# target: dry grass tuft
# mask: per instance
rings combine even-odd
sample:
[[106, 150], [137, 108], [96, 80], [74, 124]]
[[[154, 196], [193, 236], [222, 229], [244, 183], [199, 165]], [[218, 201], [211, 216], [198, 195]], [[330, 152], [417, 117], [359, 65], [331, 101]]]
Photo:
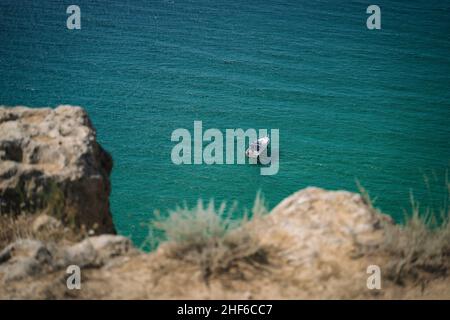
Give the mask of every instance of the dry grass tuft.
[[258, 193], [253, 207], [251, 218], [246, 212], [243, 219], [238, 221], [232, 218], [233, 209], [226, 211], [226, 206], [224, 202], [216, 209], [213, 200], [205, 207], [200, 200], [195, 208], [190, 209], [186, 206], [170, 211], [168, 217], [163, 218], [157, 213], [157, 219], [152, 224], [155, 229], [161, 231], [164, 236], [164, 245], [170, 257], [179, 260], [196, 265], [200, 268], [203, 280], [207, 283], [211, 277], [224, 274], [239, 278], [245, 278], [244, 269], [249, 268], [265, 269], [269, 264], [269, 250], [261, 245], [250, 225], [254, 220], [259, 219], [267, 212], [264, 202]]
[[429, 210], [421, 212], [419, 206], [411, 195], [412, 213], [405, 218], [406, 222], [403, 226], [388, 225], [385, 229], [385, 240], [381, 247], [382, 250], [388, 253], [391, 257], [388, 267], [388, 276], [396, 283], [402, 284], [406, 278], [421, 279], [424, 275], [427, 276], [433, 275], [433, 277], [447, 276], [450, 269], [450, 211], [447, 210], [446, 214], [440, 217], [441, 222], [437, 222], [436, 216]]
[[87, 236], [87, 233], [84, 227], [76, 231], [74, 229], [61, 226], [54, 228], [45, 227], [39, 230], [33, 230], [33, 221], [40, 215], [36, 214], [22, 214], [15, 216], [2, 214], [4, 215], [0, 215], [0, 250], [7, 246], [9, 244], [17, 240], [24, 239], [29, 239], [40, 240], [46, 242], [54, 242], [58, 243], [63, 242], [75, 242], [80, 240]]
[[[423, 282], [428, 279], [448, 276], [450, 268], [450, 212], [449, 208], [450, 190], [450, 185], [446, 179], [447, 195], [438, 214], [429, 208], [422, 210], [411, 193], [410, 198], [412, 210], [409, 214], [405, 212], [404, 224], [399, 225], [386, 223], [383, 227], [385, 236], [383, 241], [377, 249], [377, 253], [387, 254], [389, 260], [385, 273], [386, 277], [398, 284], [403, 284], [408, 279]], [[376, 212], [380, 212], [373, 207], [373, 203], [365, 189], [358, 185], [360, 192], [367, 203]], [[371, 249], [367, 249], [367, 253], [373, 253]]]
[[[24, 192], [19, 188], [17, 192], [21, 201], [20, 212], [16, 213], [11, 212], [5, 213], [0, 212], [0, 250], [11, 242], [22, 239], [29, 239], [40, 240], [46, 242], [76, 242], [86, 237], [88, 233], [85, 226], [77, 227], [75, 221], [75, 217], [71, 214], [68, 219], [61, 220], [64, 215], [64, 193], [55, 182], [49, 182], [44, 191], [40, 192], [33, 201], [33, 205], [27, 205], [26, 196]], [[62, 225], [55, 227], [45, 227], [39, 230], [33, 230], [33, 223], [35, 219], [42, 214], [53, 217], [58, 221], [62, 221]]]

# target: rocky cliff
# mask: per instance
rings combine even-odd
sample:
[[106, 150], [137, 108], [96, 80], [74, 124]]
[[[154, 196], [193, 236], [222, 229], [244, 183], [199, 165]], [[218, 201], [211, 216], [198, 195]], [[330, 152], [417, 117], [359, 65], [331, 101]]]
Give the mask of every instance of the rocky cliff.
[[[110, 299], [340, 299], [390, 298], [405, 299], [427, 298], [450, 299], [450, 227], [446, 225], [431, 232], [417, 221], [403, 227], [394, 224], [390, 218], [373, 208], [367, 197], [344, 191], [328, 191], [318, 188], [307, 188], [287, 197], [269, 213], [259, 215], [226, 233], [217, 225], [205, 224], [205, 228], [220, 229], [218, 233], [205, 238], [202, 230], [196, 227], [204, 221], [191, 219], [191, 213], [202, 219], [215, 212], [200, 207], [191, 212], [174, 218], [171, 233], [181, 232], [183, 241], [169, 240], [162, 243], [154, 252], [146, 253], [136, 249], [127, 237], [112, 235], [94, 235], [73, 231], [83, 224], [89, 226], [98, 225], [97, 231], [110, 232], [114, 230], [108, 203], [111, 157], [95, 142], [95, 134], [85, 112], [81, 108], [64, 106], [54, 109], [0, 108], [0, 185], [3, 217], [0, 221], [0, 245], [0, 298], [51, 299], [79, 298]], [[68, 265], [80, 266], [82, 274], [81, 290], [69, 290], [66, 284]], [[49, 203], [40, 198], [42, 193], [48, 193], [52, 184], [62, 194], [56, 209], [49, 209]], [[381, 288], [369, 288], [370, 265], [381, 269]]]
[[54, 109], [48, 108], [0, 107], [0, 214], [16, 215], [25, 212], [31, 213], [44, 211], [49, 214], [57, 217], [67, 224], [84, 225], [98, 233], [115, 233], [109, 206], [110, 183], [109, 178], [112, 168], [112, 158], [96, 141], [95, 131], [85, 111], [81, 107], [60, 106]]

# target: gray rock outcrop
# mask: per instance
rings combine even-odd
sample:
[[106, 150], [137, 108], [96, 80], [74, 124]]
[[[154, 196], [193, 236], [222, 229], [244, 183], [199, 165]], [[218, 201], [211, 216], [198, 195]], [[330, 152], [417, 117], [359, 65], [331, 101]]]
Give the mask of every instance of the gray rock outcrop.
[[15, 215], [25, 212], [43, 212], [59, 219], [66, 224], [84, 225], [98, 233], [115, 233], [109, 206], [110, 182], [109, 177], [113, 164], [111, 156], [97, 143], [95, 131], [85, 111], [80, 107], [63, 105], [53, 109], [49, 108], [7, 107], [0, 107], [0, 214], [10, 214]]
[[45, 272], [52, 272], [66, 268], [71, 265], [76, 265], [81, 268], [94, 268], [113, 263], [115, 258], [126, 255], [137, 253], [137, 251], [132, 245], [131, 240], [125, 237], [116, 235], [101, 235], [87, 238], [75, 244], [61, 246], [50, 242], [46, 243], [38, 240], [25, 239], [14, 242], [9, 245], [0, 252], [0, 282], [7, 283], [28, 277], [32, 277], [40, 275]]

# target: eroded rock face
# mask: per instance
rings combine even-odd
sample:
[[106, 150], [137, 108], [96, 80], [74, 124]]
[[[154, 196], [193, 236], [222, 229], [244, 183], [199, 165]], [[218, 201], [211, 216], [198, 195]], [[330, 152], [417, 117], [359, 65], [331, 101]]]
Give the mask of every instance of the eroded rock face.
[[393, 223], [389, 216], [377, 212], [366, 203], [361, 195], [345, 191], [329, 191], [314, 187], [310, 187], [299, 191], [286, 198], [273, 209], [268, 217], [270, 227], [260, 233], [262, 240], [268, 243], [276, 243], [280, 247], [285, 247], [286, 256], [293, 262], [306, 265], [312, 265], [323, 257], [332, 260], [348, 259], [349, 254], [360, 246], [375, 246], [383, 239], [383, 223]]
[[0, 214], [14, 214], [41, 211], [58, 218], [67, 223], [73, 223], [78, 226], [84, 225], [88, 228], [94, 228], [96, 233], [115, 233], [109, 206], [110, 182], [109, 178], [112, 168], [112, 158], [96, 141], [95, 131], [85, 111], [79, 107], [63, 105], [54, 109], [48, 108], [0, 107]]

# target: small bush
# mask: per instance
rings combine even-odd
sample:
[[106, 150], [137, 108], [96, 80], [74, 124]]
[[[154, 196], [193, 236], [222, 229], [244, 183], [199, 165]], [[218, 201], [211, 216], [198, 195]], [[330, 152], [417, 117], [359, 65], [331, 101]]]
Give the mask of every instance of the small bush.
[[253, 207], [251, 219], [246, 212], [242, 220], [236, 220], [232, 218], [233, 209], [226, 211], [226, 206], [223, 202], [216, 210], [213, 200], [205, 207], [200, 200], [195, 208], [190, 209], [185, 205], [169, 212], [168, 217], [162, 218], [158, 213], [156, 219], [152, 224], [155, 229], [162, 232], [167, 250], [170, 257], [188, 262], [199, 266], [205, 283], [212, 276], [225, 273], [236, 276], [243, 277], [242, 269], [244, 265], [259, 268], [268, 265], [268, 250], [262, 246], [255, 235], [255, 230], [251, 227], [251, 223], [254, 219], [258, 219], [267, 212], [263, 201], [258, 194]]

